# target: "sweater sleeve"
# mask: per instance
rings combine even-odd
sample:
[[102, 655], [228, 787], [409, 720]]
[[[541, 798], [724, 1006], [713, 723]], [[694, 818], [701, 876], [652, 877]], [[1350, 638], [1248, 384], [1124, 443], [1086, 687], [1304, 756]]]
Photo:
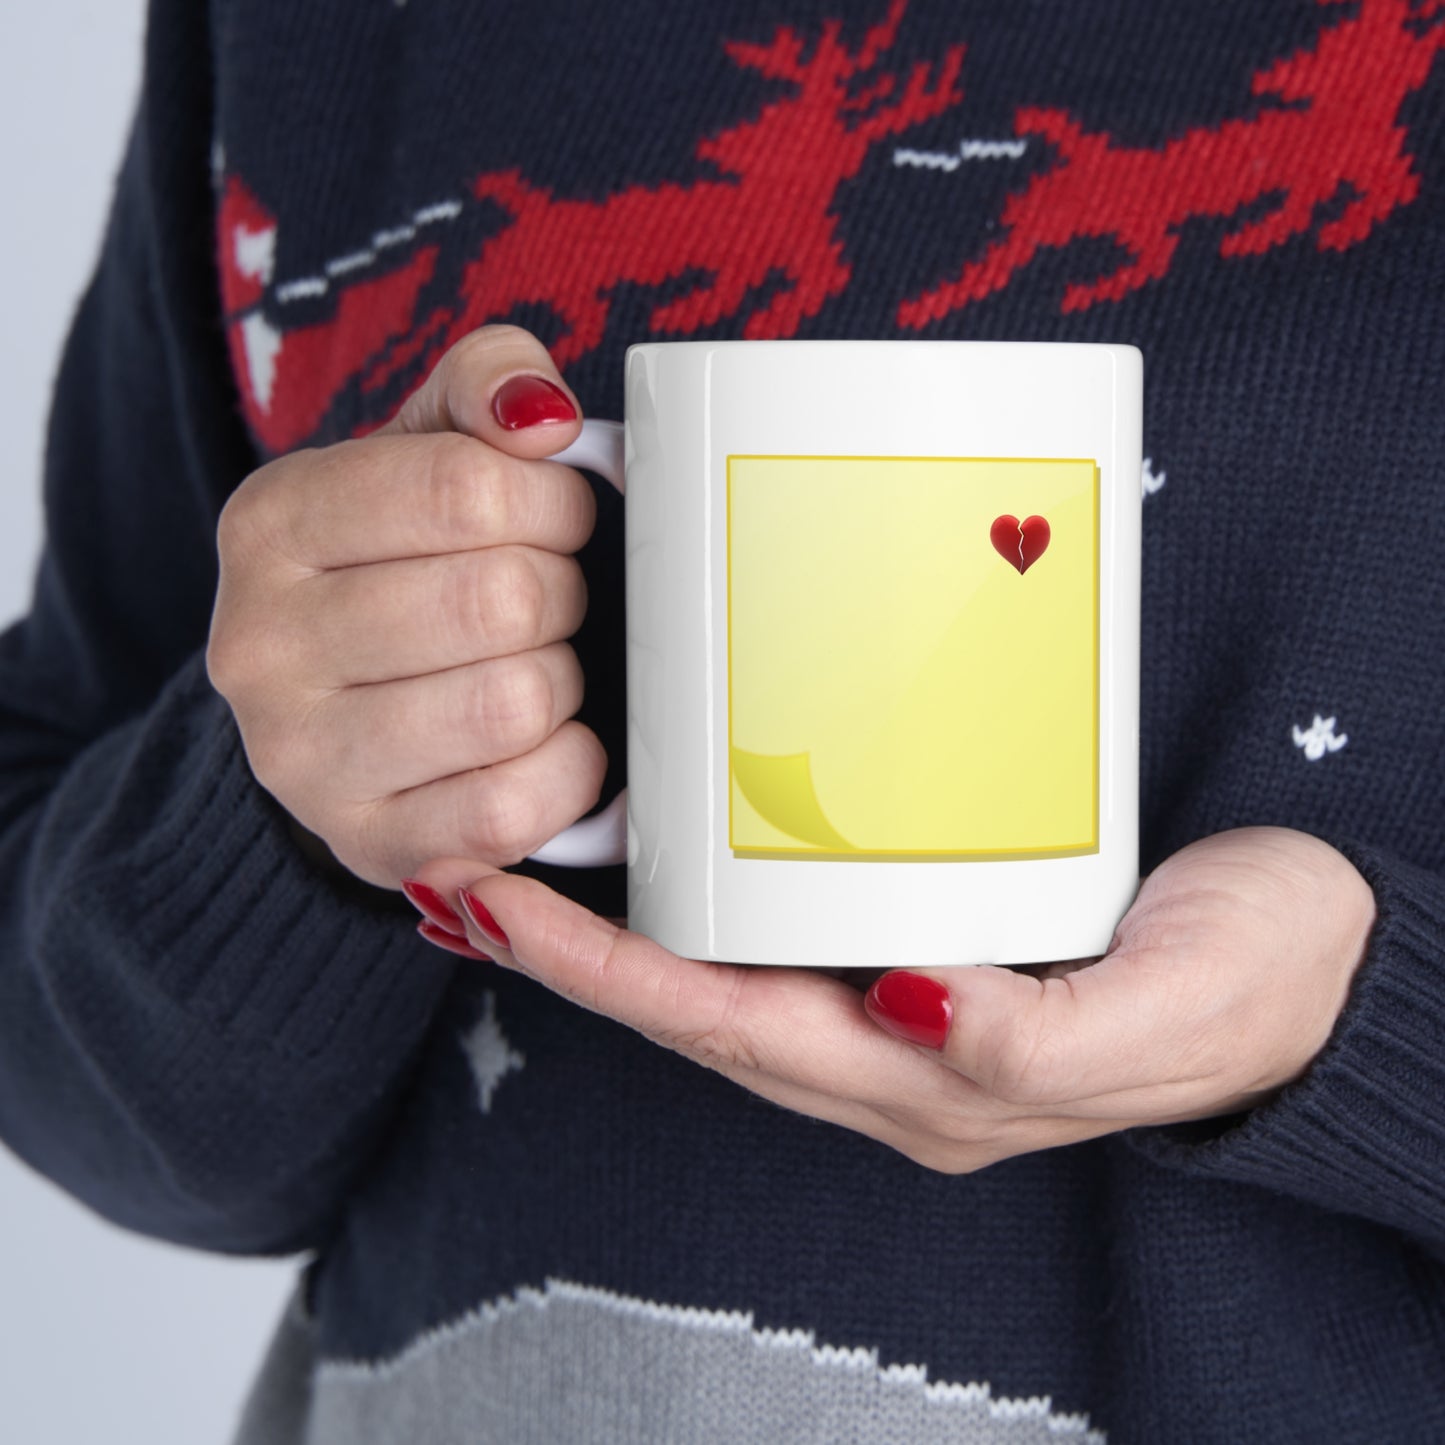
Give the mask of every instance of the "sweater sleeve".
[[451, 971], [446, 961], [418, 941], [395, 896], [313, 870], [293, 844], [286, 817], [253, 779], [227, 705], [208, 685], [203, 654], [216, 578], [215, 523], [224, 498], [256, 462], [240, 420], [223, 344], [212, 253], [207, 6], [161, 0], [152, 6], [143, 93], [95, 278], [78, 311], [57, 382], [46, 465], [46, 541], [29, 614], [0, 637], [0, 1137], [33, 1166], [113, 1221], [180, 1242], [229, 1251], [277, 1252], [316, 1243], [377, 1143]]
[[1370, 848], [1341, 845], [1376, 893], [1377, 919], [1366, 955], [1332, 1036], [1305, 1075], [1264, 1106], [1221, 1129], [1217, 1120], [1191, 1126], [1135, 1131], [1132, 1142], [1158, 1161], [1200, 1175], [1252, 1183], [1332, 1211], [1365, 1218], [1416, 1239], [1445, 1258], [1445, 879]]

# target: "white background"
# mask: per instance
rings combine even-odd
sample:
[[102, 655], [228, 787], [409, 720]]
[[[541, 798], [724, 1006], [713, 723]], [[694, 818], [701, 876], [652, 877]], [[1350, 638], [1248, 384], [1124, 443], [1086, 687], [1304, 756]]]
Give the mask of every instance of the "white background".
[[[9, 1445], [85, 1445], [105, 1441], [155, 1445], [204, 1445], [225, 1440], [294, 1273], [291, 1264], [221, 1261], [129, 1236], [95, 1219], [0, 1150], [0, 1440]], [[138, 83], [143, 6], [140, 0], [61, 0], [23, 6], [11, 1], [0, 24], [0, 269], [4, 324], [0, 328], [0, 426], [5, 462], [0, 474], [0, 625], [24, 611], [40, 535], [39, 489], [42, 424], [60, 343], [76, 298], [90, 270]]]

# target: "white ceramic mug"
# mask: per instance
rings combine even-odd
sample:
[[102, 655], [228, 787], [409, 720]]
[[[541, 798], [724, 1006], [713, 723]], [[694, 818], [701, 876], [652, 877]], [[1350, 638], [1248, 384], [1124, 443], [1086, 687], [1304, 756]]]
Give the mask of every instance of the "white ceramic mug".
[[699, 342], [634, 345], [626, 357], [626, 425], [593, 421], [558, 459], [605, 474], [626, 493], [628, 793], [547, 845], [538, 858], [577, 864], [628, 861], [630, 926], [683, 956], [763, 964], [866, 967], [1033, 962], [1102, 954], [1137, 887], [1137, 750], [1142, 358], [1132, 346], [893, 341]]

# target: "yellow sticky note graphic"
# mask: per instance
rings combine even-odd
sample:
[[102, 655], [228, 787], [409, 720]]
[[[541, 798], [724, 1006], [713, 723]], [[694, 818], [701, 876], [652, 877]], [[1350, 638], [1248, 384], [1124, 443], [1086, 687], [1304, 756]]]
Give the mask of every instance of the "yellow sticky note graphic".
[[1098, 843], [1098, 637], [1099, 473], [1092, 459], [1020, 459], [733, 456], [728, 459], [728, 658], [730, 845], [736, 856], [845, 859], [1050, 857], [1093, 852]]

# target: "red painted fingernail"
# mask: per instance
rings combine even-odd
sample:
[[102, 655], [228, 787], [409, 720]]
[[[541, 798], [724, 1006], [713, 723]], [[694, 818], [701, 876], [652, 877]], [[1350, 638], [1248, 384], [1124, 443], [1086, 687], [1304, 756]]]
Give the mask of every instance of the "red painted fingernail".
[[534, 375], [519, 375], [510, 379], [499, 388], [493, 399], [493, 413], [500, 425], [509, 430], [519, 430], [545, 423], [571, 421], [577, 417], [577, 409], [565, 392], [550, 380]]
[[401, 885], [404, 895], [427, 919], [447, 932], [458, 937], [465, 937], [465, 925], [463, 920], [446, 902], [443, 896], [435, 889], [415, 879], [403, 879]]
[[865, 997], [865, 1007], [871, 1018], [888, 1032], [906, 1041], [934, 1049], [941, 1049], [946, 1041], [953, 1017], [953, 1007], [949, 992], [945, 986], [929, 978], [904, 971], [895, 971], [887, 974], [874, 984]]
[[471, 960], [486, 962], [493, 962], [490, 956], [475, 948], [463, 938], [459, 938], [429, 920], [424, 919], [417, 924], [417, 930], [422, 938], [440, 948]]
[[508, 937], [490, 912], [476, 895], [465, 889], [460, 889], [458, 895], [460, 903], [474, 925], [488, 941], [500, 948], [510, 950], [511, 946]]

